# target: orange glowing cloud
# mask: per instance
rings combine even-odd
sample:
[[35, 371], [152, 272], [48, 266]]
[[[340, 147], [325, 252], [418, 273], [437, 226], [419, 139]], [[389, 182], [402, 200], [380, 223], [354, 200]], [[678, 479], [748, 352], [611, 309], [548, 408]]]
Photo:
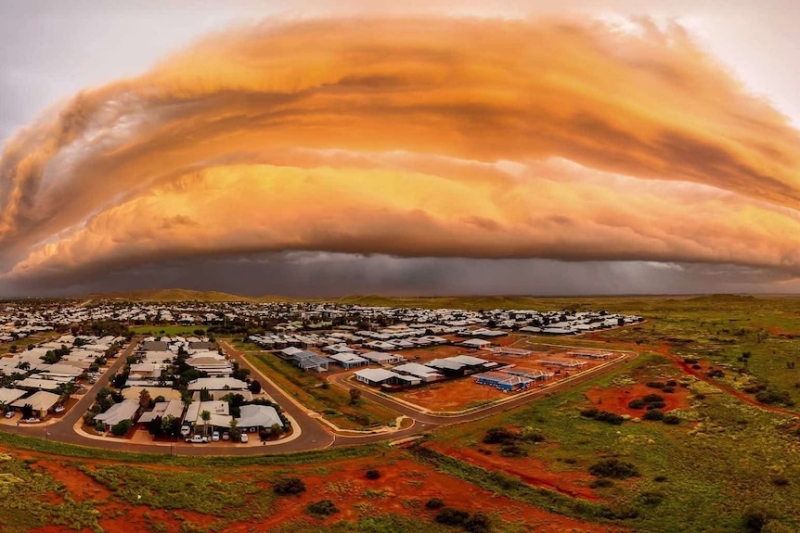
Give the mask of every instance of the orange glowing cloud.
[[751, 96], [677, 25], [662, 31], [642, 20], [639, 34], [620, 34], [602, 23], [561, 20], [517, 21], [431, 18], [394, 20], [340, 20], [261, 25], [213, 36], [138, 77], [85, 91], [9, 141], [0, 162], [0, 245], [11, 264], [6, 277], [19, 279], [127, 265], [171, 256], [293, 250], [446, 257], [531, 257], [738, 263], [797, 269], [800, 192], [800, 135], [765, 101]]

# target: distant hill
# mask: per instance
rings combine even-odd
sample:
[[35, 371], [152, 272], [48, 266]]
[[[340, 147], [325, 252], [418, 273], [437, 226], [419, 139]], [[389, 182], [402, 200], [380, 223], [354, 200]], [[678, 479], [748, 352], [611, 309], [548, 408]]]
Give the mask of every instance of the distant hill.
[[259, 302], [282, 301], [290, 301], [292, 299], [278, 296], [249, 297], [214, 291], [199, 291], [187, 289], [154, 289], [98, 294], [91, 294], [86, 297], [90, 301], [107, 300], [132, 301], [167, 302], [186, 301], [216, 302]]

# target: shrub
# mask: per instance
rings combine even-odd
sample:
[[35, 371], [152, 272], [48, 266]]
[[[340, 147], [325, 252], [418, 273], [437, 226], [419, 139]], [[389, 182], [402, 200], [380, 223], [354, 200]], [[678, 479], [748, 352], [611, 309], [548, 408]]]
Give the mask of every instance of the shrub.
[[606, 488], [610, 487], [614, 485], [613, 481], [607, 478], [597, 478], [590, 483], [590, 488]]
[[444, 501], [440, 498], [432, 498], [426, 502], [425, 506], [427, 509], [431, 509], [433, 510], [442, 508], [444, 505]]
[[547, 439], [544, 434], [538, 431], [529, 429], [526, 429], [522, 431], [520, 438], [526, 442], [530, 442], [535, 443], [543, 442]]
[[648, 382], [646, 385], [647, 387], [652, 388], [661, 389], [665, 386], [664, 383], [655, 381], [653, 382]]
[[483, 443], [488, 444], [514, 444], [519, 438], [519, 436], [506, 428], [499, 428], [492, 428], [488, 430], [483, 438]]
[[300, 494], [306, 491], [306, 487], [304, 483], [300, 478], [294, 477], [282, 478], [276, 481], [273, 488], [274, 492], [279, 495], [295, 495]]
[[381, 476], [381, 472], [376, 469], [370, 469], [366, 471], [365, 475], [367, 479], [374, 480], [379, 479]]
[[643, 409], [645, 406], [645, 402], [641, 399], [633, 399], [635, 400], [631, 400], [628, 404], [628, 407], [632, 409]]
[[464, 526], [469, 518], [469, 514], [465, 511], [449, 507], [444, 507], [440, 509], [435, 518], [437, 522], [445, 525], [456, 526]]
[[123, 420], [111, 427], [111, 431], [113, 435], [118, 436], [123, 436], [127, 434], [129, 430], [133, 427], [133, 422], [128, 419]]
[[643, 420], [659, 421], [664, 419], [664, 412], [659, 409], [653, 409], [647, 411], [643, 416]]
[[707, 377], [712, 378], [724, 378], [724, 373], [723, 371], [718, 369], [714, 369], [706, 373]]
[[667, 386], [668, 387], [665, 387], [661, 390], [665, 393], [670, 393], [670, 394], [675, 392], [675, 389], [676, 388]]
[[598, 421], [605, 422], [614, 425], [621, 425], [625, 419], [620, 415], [605, 411], [600, 411], [595, 415], [594, 419]]
[[502, 446], [500, 450], [500, 454], [505, 457], [527, 457], [528, 453], [525, 449], [515, 444], [510, 445], [506, 445]]
[[650, 506], [654, 506], [658, 505], [663, 501], [664, 497], [663, 493], [652, 491], [641, 492], [638, 497], [641, 502], [646, 505]]
[[677, 415], [671, 414], [667, 414], [662, 418], [663, 423], [670, 425], [679, 425], [681, 421], [681, 420]]
[[790, 485], [790, 481], [788, 478], [781, 476], [772, 479], [772, 481], [773, 485], [781, 487]]
[[306, 511], [313, 516], [324, 517], [330, 516], [334, 514], [339, 512], [339, 510], [331, 500], [323, 500], [311, 504], [307, 506]]
[[648, 394], [642, 398], [642, 401], [646, 404], [650, 404], [662, 402], [664, 401], [664, 397], [658, 394]]
[[667, 406], [665, 402], [656, 402], [651, 404], [647, 405], [647, 410], [659, 409], [663, 409]]
[[580, 413], [581, 416], [587, 418], [595, 418], [599, 411], [597, 408], [589, 408], [582, 410]]
[[621, 461], [615, 458], [601, 460], [589, 467], [589, 473], [597, 477], [620, 479], [639, 476], [639, 472], [635, 465], [630, 463]]
[[742, 517], [745, 529], [749, 532], [756, 533], [760, 533], [770, 519], [770, 514], [761, 504], [755, 504], [746, 509]]
[[464, 524], [464, 529], [469, 533], [489, 533], [491, 524], [489, 518], [484, 512], [478, 511], [466, 520]]
[[666, 476], [660, 475], [659, 476], [655, 476], [653, 479], [654, 482], [663, 483], [661, 482], [666, 482], [668, 478]]
[[755, 399], [760, 403], [769, 405], [776, 404], [781, 404], [787, 406], [795, 405], [787, 391], [779, 391], [775, 389], [766, 389], [756, 394]]
[[701, 370], [702, 367], [698, 364], [695, 364], [691, 367], [695, 370]]
[[677, 381], [673, 380], [669, 380], [666, 382], [666, 386], [670, 387], [674, 387], [678, 385]]

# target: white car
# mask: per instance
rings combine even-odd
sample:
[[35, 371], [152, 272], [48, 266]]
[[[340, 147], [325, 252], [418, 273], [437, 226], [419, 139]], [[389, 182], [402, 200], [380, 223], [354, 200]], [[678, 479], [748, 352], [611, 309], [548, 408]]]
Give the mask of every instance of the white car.
[[31, 417], [32, 418], [23, 419], [22, 422], [28, 424], [32, 424], [41, 422], [39, 418]]
[[204, 436], [199, 435], [195, 435], [190, 438], [187, 438], [186, 441], [188, 443], [197, 444], [204, 443], [208, 443], [208, 438]]
[[65, 409], [65, 407], [59, 405], [54, 408], [54, 412], [56, 413], [60, 413], [64, 411]]
[[240, 437], [240, 442], [243, 443], [247, 443], [249, 440], [248, 436], [246, 433], [242, 433]]
[[13, 418], [15, 413], [13, 411], [9, 411], [5, 413], [4, 417], [7, 419], [9, 419]]
[[188, 425], [182, 425], [180, 431], [181, 435], [185, 437], [189, 437], [188, 436], [191, 432], [191, 427]]
[[214, 431], [212, 434], [211, 439], [212, 442], [218, 442], [220, 439], [220, 434], [218, 431]]

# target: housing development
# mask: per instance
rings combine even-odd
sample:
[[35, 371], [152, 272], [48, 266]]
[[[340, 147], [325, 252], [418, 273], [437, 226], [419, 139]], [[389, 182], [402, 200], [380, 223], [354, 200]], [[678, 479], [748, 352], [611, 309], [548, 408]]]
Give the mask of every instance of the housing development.
[[[2, 307], [0, 333], [10, 348], [0, 360], [0, 405], [5, 415], [1, 427], [23, 432], [26, 426], [55, 425], [59, 430], [47, 430], [52, 438], [92, 445], [170, 446], [171, 451], [196, 444], [242, 449], [270, 445], [290, 449], [303, 433], [345, 431], [390, 437], [409, 434], [415, 414], [469, 416], [534, 389], [541, 389], [575, 375], [614, 363], [622, 354], [606, 350], [579, 350], [530, 340], [530, 335], [568, 336], [601, 331], [637, 323], [641, 317], [597, 312], [541, 312], [530, 310], [499, 310], [421, 309], [309, 303], [273, 304], [184, 302], [171, 304], [99, 302], [9, 302]], [[322, 385], [347, 391], [352, 399], [348, 415], [324, 407], [315, 421], [308, 416], [315, 406], [284, 398], [297, 395], [291, 368], [319, 377], [304, 393]], [[356, 409], [361, 393], [381, 394], [382, 417]], [[259, 349], [258, 359], [249, 360], [231, 344]], [[297, 442], [296, 449], [311, 449], [311, 442]], [[63, 421], [81, 420], [68, 429]], [[280, 381], [289, 381], [289, 387], [280, 388]]]

